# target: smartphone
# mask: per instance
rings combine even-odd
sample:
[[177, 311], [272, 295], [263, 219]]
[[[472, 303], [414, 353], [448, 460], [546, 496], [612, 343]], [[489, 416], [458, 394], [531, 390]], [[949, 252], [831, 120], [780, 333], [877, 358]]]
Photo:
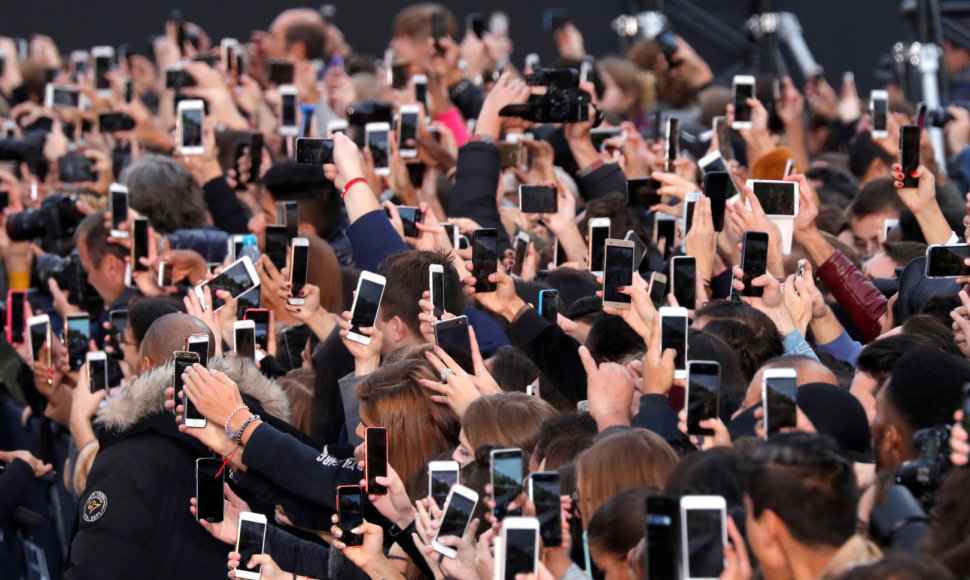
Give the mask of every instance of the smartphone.
[[121, 225], [126, 223], [128, 219], [129, 197], [128, 187], [119, 183], [112, 183], [109, 187], [109, 201], [111, 216], [111, 228], [110, 235], [115, 238], [128, 238], [129, 234], [127, 230], [120, 229]]
[[234, 551], [240, 554], [240, 560], [243, 564], [235, 570], [235, 577], [247, 580], [258, 580], [261, 576], [261, 565], [257, 565], [252, 569], [248, 569], [244, 566], [255, 555], [264, 553], [267, 520], [264, 515], [248, 512], [241, 512], [238, 517], [237, 543]]
[[68, 183], [86, 182], [95, 180], [95, 173], [93, 169], [94, 161], [93, 159], [75, 154], [68, 154], [58, 158], [58, 177], [61, 182]]
[[390, 127], [389, 123], [367, 123], [365, 126], [365, 146], [371, 153], [373, 160], [375, 174], [382, 176], [390, 175], [390, 146], [389, 135]]
[[473, 232], [472, 241], [473, 255], [472, 253], [473, 269], [472, 275], [476, 278], [475, 290], [479, 293], [494, 292], [498, 285], [487, 278], [498, 270], [498, 249], [497, 230], [493, 228], [483, 228]]
[[660, 242], [663, 241], [663, 249], [661, 255], [663, 259], [667, 259], [673, 251], [676, 244], [676, 228], [677, 222], [675, 217], [658, 212], [654, 214], [654, 243], [658, 248], [661, 246]]
[[710, 198], [712, 219], [714, 228], [717, 232], [723, 231], [726, 204], [728, 199], [736, 192], [736, 186], [729, 172], [712, 171], [705, 174], [703, 191], [705, 196]]
[[522, 491], [522, 453], [520, 449], [494, 449], [490, 452], [491, 466], [491, 481], [495, 506], [493, 513], [498, 521], [502, 521], [508, 515], [517, 515], [521, 512], [517, 509], [514, 514], [508, 510], [508, 506]]
[[469, 332], [469, 322], [467, 316], [462, 315], [445, 320], [441, 320], [433, 324], [436, 344], [454, 359], [464, 369], [471, 361], [471, 346]]
[[233, 351], [236, 356], [242, 358], [255, 359], [255, 322], [250, 320], [242, 320], [233, 322], [233, 332], [234, 336]]
[[174, 267], [169, 263], [162, 260], [159, 264], [159, 268], [157, 280], [157, 283], [160, 288], [166, 288], [174, 285]]
[[538, 569], [539, 546], [540, 532], [538, 519], [531, 517], [508, 517], [502, 521], [500, 550], [497, 555], [497, 563], [502, 569], [501, 580], [515, 580], [518, 574], [536, 574]]
[[713, 119], [712, 128], [713, 132], [717, 135], [720, 155], [725, 162], [730, 161], [734, 159], [734, 154], [730, 139], [730, 127], [725, 116], [718, 116]]
[[471, 520], [478, 502], [479, 497], [477, 492], [456, 482], [451, 487], [442, 510], [443, 514], [439, 529], [432, 541], [432, 546], [434, 550], [443, 555], [453, 559], [457, 557], [457, 549], [438, 542], [438, 538], [453, 536], [460, 538], [464, 535], [467, 527]]
[[292, 239], [290, 248], [289, 267], [289, 281], [291, 285], [290, 293], [293, 297], [288, 299], [288, 303], [292, 305], [304, 305], [306, 301], [304, 297], [300, 297], [299, 294], [303, 289], [307, 282], [309, 255], [309, 242], [308, 238], [297, 237]]
[[488, 30], [488, 26], [485, 14], [478, 12], [471, 13], [466, 16], [466, 32], [471, 32], [480, 39], [483, 38]]
[[911, 175], [918, 169], [920, 162], [920, 153], [919, 149], [920, 139], [920, 128], [915, 125], [905, 125], [900, 128], [899, 159], [903, 175], [903, 188], [915, 188], [918, 184], [918, 179]]
[[634, 245], [634, 270], [639, 270], [641, 264], [643, 259], [646, 255], [648, 248], [645, 242], [632, 230], [628, 230], [624, 238], [624, 240], [632, 242]]
[[264, 252], [274, 265], [278, 271], [286, 267], [288, 254], [287, 249], [290, 238], [286, 226], [280, 225], [267, 225], [264, 234]]
[[388, 490], [386, 486], [377, 483], [376, 477], [387, 477], [388, 453], [388, 438], [386, 429], [382, 427], [367, 427], [365, 431], [365, 476], [367, 493], [373, 495], [386, 495]]
[[414, 87], [415, 95], [415, 102], [425, 105], [426, 110], [429, 105], [428, 96], [428, 80], [426, 75], [420, 74], [411, 76], [411, 82]]
[[888, 93], [884, 90], [872, 90], [870, 94], [869, 110], [871, 118], [871, 135], [873, 139], [882, 139], [889, 137], [888, 126], [889, 109], [888, 106]]
[[883, 229], [883, 236], [881, 241], [883, 242], [887, 241], [890, 234], [891, 230], [899, 225], [899, 220], [894, 218], [884, 220]]
[[66, 342], [70, 369], [75, 371], [81, 368], [85, 361], [85, 357], [90, 348], [90, 321], [88, 313], [72, 313], [67, 315]]
[[768, 234], [764, 232], [749, 231], [744, 234], [742, 249], [741, 266], [744, 273], [743, 281], [744, 285], [743, 296], [754, 297], [762, 297], [764, 288], [753, 286], [751, 282], [756, 278], [766, 273], [768, 249]]
[[561, 496], [560, 476], [558, 472], [536, 472], [529, 475], [529, 496], [535, 507], [537, 519], [539, 523], [540, 538], [544, 547], [558, 547], [562, 545]]
[[523, 184], [519, 186], [519, 208], [522, 213], [553, 214], [558, 211], [558, 190], [554, 187], [539, 185], [531, 185]]
[[609, 128], [594, 128], [590, 130], [590, 138], [594, 148], [599, 152], [602, 152], [606, 141], [611, 138], [625, 136], [623, 131], [618, 127], [613, 127]]
[[603, 275], [605, 256], [605, 242], [610, 236], [610, 227], [611, 223], [610, 218], [594, 218], [589, 220], [588, 241], [589, 270], [598, 277]]
[[333, 120], [328, 122], [327, 129], [327, 135], [328, 139], [332, 139], [335, 133], [342, 133], [346, 135], [348, 132], [348, 121], [340, 119], [342, 120]]
[[77, 88], [49, 83], [45, 85], [45, 107], [53, 109], [78, 109], [80, 104], [80, 95]]
[[413, 206], [399, 206], [397, 211], [402, 222], [404, 237], [414, 238], [418, 237], [421, 233], [416, 224], [421, 223], [424, 216], [419, 207]]
[[555, 289], [547, 289], [539, 291], [539, 313], [545, 320], [551, 324], [558, 324], [558, 307], [559, 291]]
[[511, 273], [516, 278], [520, 278], [522, 274], [525, 259], [528, 253], [528, 248], [531, 243], [531, 238], [527, 233], [520, 230], [517, 233], [513, 246], [514, 260]]
[[352, 530], [363, 524], [363, 489], [358, 485], [348, 485], [346, 486], [338, 486], [336, 499], [339, 524], [342, 534], [340, 540], [348, 546], [359, 546], [363, 544], [363, 535], [352, 533]]
[[112, 357], [116, 360], [124, 360], [123, 344], [125, 337], [128, 321], [127, 310], [113, 310], [109, 312], [109, 332], [113, 349]]
[[783, 428], [795, 428], [797, 421], [797, 371], [792, 368], [776, 368], [763, 370], [762, 389], [762, 405], [766, 439]]
[[92, 393], [109, 388], [108, 387], [107, 357], [103, 351], [95, 351], [93, 352], [87, 352], [84, 358], [87, 368], [90, 390]]
[[216, 290], [222, 289], [228, 291], [233, 298], [237, 297], [247, 291], [260, 286], [260, 279], [249, 256], [244, 256], [236, 260], [211, 280], [195, 286], [194, 290], [201, 303], [205, 301], [203, 289], [208, 286], [212, 294], [212, 305], [214, 310], [218, 310], [223, 306], [224, 302], [216, 296]]
[[964, 430], [970, 432], [970, 383], [968, 383], [963, 386], [963, 400], [961, 408], [963, 411], [962, 425]]
[[196, 459], [196, 514], [198, 520], [214, 523], [223, 522], [224, 491], [223, 487], [224, 479], [221, 459], [212, 457]]
[[275, 203], [276, 211], [276, 217], [277, 225], [285, 225], [288, 237], [293, 238], [298, 236], [299, 218], [299, 204], [295, 201], [283, 201]]
[[386, 61], [390, 63], [388, 72], [389, 82], [392, 88], [402, 90], [406, 89], [409, 76], [409, 63], [405, 61], [399, 61], [395, 62], [391, 61]]
[[428, 468], [429, 480], [429, 496], [434, 500], [436, 505], [442, 508], [444, 507], [451, 489], [459, 480], [460, 465], [455, 461], [431, 461]]
[[[172, 399], [177, 405], [179, 401], [178, 394], [182, 389], [184, 385], [182, 377], [183, 373], [192, 365], [200, 362], [200, 357], [196, 352], [188, 351], [175, 351], [173, 354], [173, 382], [172, 380], [173, 392]], [[192, 404], [187, 395], [184, 395], [182, 401], [184, 407], [183, 418], [186, 422], [186, 426], [199, 427], [204, 427], [206, 423], [205, 418], [200, 415]], [[193, 422], [191, 425], [187, 422], [190, 420]], [[173, 413], [175, 413], [174, 406]]]
[[322, 165], [333, 163], [333, 151], [334, 145], [332, 139], [323, 139], [302, 137], [296, 139], [296, 145], [295, 162], [302, 164]]
[[373, 327], [376, 321], [380, 304], [386, 283], [385, 277], [363, 270], [360, 275], [351, 310], [352, 314], [352, 327], [347, 338], [365, 345], [370, 343], [370, 337], [361, 333], [359, 329]]
[[243, 320], [254, 322], [254, 339], [255, 343], [264, 349], [267, 347], [269, 334], [269, 319], [270, 315], [268, 309], [258, 308], [247, 308], [244, 313]]
[[603, 273], [602, 302], [603, 306], [621, 309], [629, 309], [632, 300], [630, 296], [619, 292], [618, 288], [630, 286], [632, 282], [634, 267], [634, 242], [624, 240], [606, 239], [605, 244], [605, 268]]
[[667, 275], [657, 272], [652, 272], [651, 275], [649, 289], [649, 294], [652, 302], [655, 308], [659, 308], [666, 302], [667, 292]]
[[745, 185], [751, 188], [767, 216], [793, 217], [797, 215], [799, 207], [799, 195], [797, 182], [789, 181], [761, 180], [748, 180]]
[[148, 222], [147, 218], [139, 217], [131, 221], [131, 240], [130, 262], [132, 271], [145, 271], [149, 268], [140, 262], [140, 258], [148, 258], [149, 255]]
[[17, 345], [24, 343], [24, 333], [26, 325], [25, 312], [26, 292], [21, 290], [8, 290], [6, 305], [6, 332], [8, 344]]
[[131, 103], [134, 97], [134, 85], [133, 81], [130, 77], [123, 80], [122, 93], [123, 102], [127, 103]]
[[272, 84], [281, 85], [292, 85], [294, 78], [294, 65], [283, 60], [270, 60], [269, 64], [268, 81]]
[[714, 434], [713, 429], [704, 429], [699, 426], [700, 422], [709, 419], [719, 418], [719, 392], [720, 366], [718, 362], [693, 360], [688, 362], [685, 404], [684, 410], [687, 416], [687, 435], [709, 436]]
[[674, 163], [679, 155], [679, 138], [680, 134], [679, 127], [679, 118], [675, 116], [668, 116], [666, 120], [665, 131], [665, 152], [664, 171], [667, 173], [675, 173], [675, 168]]
[[705, 175], [710, 172], [730, 172], [720, 152], [718, 151], [714, 151], [701, 158], [697, 163], [698, 166]]
[[687, 374], [687, 350], [688, 326], [689, 322], [687, 309], [683, 307], [671, 307], [663, 306], [659, 310], [661, 333], [661, 353], [669, 349], [673, 349], [677, 352], [674, 364], [674, 379], [685, 379]]
[[734, 120], [730, 127], [733, 129], [751, 129], [752, 108], [747, 104], [747, 99], [755, 97], [755, 80], [753, 76], [747, 75], [735, 75], [732, 83], [733, 91]]
[[297, 89], [294, 85], [286, 84], [279, 87], [280, 101], [280, 134], [284, 136], [295, 136], [299, 134], [299, 128], [297, 110], [298, 112], [298, 94]]
[[209, 338], [208, 334], [197, 334], [189, 336], [186, 342], [185, 350], [196, 354], [199, 358], [198, 363], [207, 368], [209, 345]]
[[667, 579], [682, 578], [681, 573], [682, 559], [681, 554], [680, 519], [680, 499], [658, 495], [646, 497], [645, 529], [646, 547], [644, 554], [643, 571], [648, 579]]
[[128, 114], [117, 112], [103, 112], [98, 114], [98, 130], [102, 133], [112, 133], [124, 131], [129, 131], [135, 128], [135, 122]]
[[970, 258], [970, 245], [964, 244], [955, 244], [951, 245], [941, 244], [929, 245], [926, 251], [926, 258], [925, 275], [929, 278], [954, 278], [966, 276], [970, 276], [970, 266], [965, 265], [965, 260]]
[[723, 554], [724, 546], [727, 542], [726, 501], [722, 496], [687, 495], [680, 498], [682, 561], [683, 576], [684, 580], [718, 580], [725, 567]]
[[166, 89], [176, 90], [187, 87], [193, 87], [197, 85], [195, 78], [179, 64], [165, 70], [165, 85]]
[[660, 181], [652, 178], [636, 178], [627, 180], [627, 195], [628, 205], [642, 207], [648, 209], [663, 202], [658, 191], [663, 185]]
[[176, 135], [178, 152], [183, 155], [200, 155], [205, 151], [203, 139], [204, 133], [204, 104], [202, 100], [193, 99], [179, 101], [176, 113]]
[[690, 310], [695, 308], [696, 304], [696, 261], [694, 256], [676, 256], [671, 259], [670, 272], [669, 280], [672, 287], [672, 291], [679, 305]]
[[683, 226], [684, 238], [688, 234], [692, 226], [693, 220], [694, 210], [702, 195], [701, 193], [687, 193], [684, 198], [684, 203]]
[[409, 159], [417, 157], [417, 144], [419, 124], [421, 110], [418, 105], [402, 105], [399, 110], [398, 127], [398, 133], [399, 153], [402, 159]]
[[251, 168], [248, 183], [255, 183], [259, 178], [261, 174], [262, 155], [263, 147], [263, 135], [259, 132], [252, 132], [250, 135], [249, 151]]
[[434, 308], [433, 312], [436, 317], [440, 317], [443, 313], [447, 311], [445, 303], [444, 272], [443, 266], [438, 264], [431, 264], [429, 267], [429, 296]]

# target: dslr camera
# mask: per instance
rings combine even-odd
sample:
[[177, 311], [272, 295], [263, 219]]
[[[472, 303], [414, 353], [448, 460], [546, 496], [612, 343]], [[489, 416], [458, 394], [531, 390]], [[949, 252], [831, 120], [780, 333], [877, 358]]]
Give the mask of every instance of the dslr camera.
[[60, 241], [73, 235], [76, 228], [85, 217], [76, 208], [77, 197], [63, 194], [53, 194], [44, 198], [39, 209], [30, 209], [10, 215], [7, 219], [6, 228], [11, 241], [28, 241], [41, 238], [48, 242], [52, 246], [57, 246]]
[[[585, 122], [589, 120], [589, 106], [592, 102], [590, 94], [579, 88], [579, 72], [575, 69], [540, 68], [524, 78], [529, 86], [543, 86], [547, 89], [544, 94], [532, 94], [526, 103], [509, 104], [502, 108], [499, 115], [509, 117], [517, 117], [540, 124]], [[598, 113], [597, 126], [601, 119]]]
[[62, 290], [66, 291], [68, 295], [68, 302], [88, 311], [93, 312], [97, 311], [94, 307], [103, 304], [101, 298], [87, 280], [77, 249], [75, 249], [65, 258], [52, 253], [45, 253], [35, 259], [35, 279], [39, 292], [49, 294], [47, 279], [54, 279]]
[[914, 446], [919, 450], [919, 456], [915, 459], [903, 463], [897, 470], [894, 483], [905, 487], [928, 508], [934, 504], [936, 490], [942, 482], [946, 471], [950, 464], [947, 451], [948, 447], [949, 429], [946, 425], [918, 430], [913, 437]]

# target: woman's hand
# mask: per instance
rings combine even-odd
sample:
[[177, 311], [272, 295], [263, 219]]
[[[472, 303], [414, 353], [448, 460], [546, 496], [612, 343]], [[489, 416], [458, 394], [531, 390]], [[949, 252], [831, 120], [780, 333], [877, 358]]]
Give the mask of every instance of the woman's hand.
[[237, 385], [225, 375], [218, 371], [210, 371], [200, 364], [194, 364], [183, 373], [184, 386], [183, 390], [197, 409], [207, 420], [220, 426], [224, 425], [232, 412], [244, 405]]
[[[232, 491], [228, 483], [224, 483], [223, 488], [224, 493], [223, 508], [223, 521], [214, 523], [203, 520], [197, 520], [205, 529], [217, 539], [227, 544], [233, 545], [237, 542], [238, 521], [239, 513], [251, 511], [249, 505]], [[197, 518], [197, 499], [193, 497], [190, 501], [190, 512]]]
[[451, 406], [460, 418], [469, 405], [483, 395], [476, 386], [472, 376], [468, 375], [445, 351], [436, 345], [433, 351], [427, 351], [425, 355], [439, 373], [443, 373], [444, 379], [440, 381], [433, 381], [422, 379], [419, 383], [439, 394], [431, 395], [433, 401]]
[[[256, 554], [246, 563], [244, 569], [251, 570], [260, 565], [260, 578], [264, 580], [292, 580], [295, 576], [293, 573], [282, 571], [279, 566], [272, 558], [269, 554]], [[236, 552], [230, 552], [227, 565], [230, 570], [229, 577], [236, 578], [235, 570], [242, 564], [240, 554]]]
[[[402, 529], [406, 528], [415, 520], [416, 511], [399, 476], [393, 468], [388, 464], [386, 476], [379, 476], [375, 478], [377, 484], [387, 487], [387, 493], [383, 495], [369, 494], [369, 499], [372, 504], [382, 515]], [[361, 479], [360, 486], [364, 489], [366, 481]], [[364, 462], [359, 462], [359, 467], [364, 468]]]
[[353, 328], [351, 312], [345, 311], [341, 317], [339, 333], [343, 343], [350, 353], [355, 357], [355, 376], [362, 376], [374, 371], [379, 367], [383, 347], [383, 333], [375, 327], [359, 328], [360, 334], [370, 337], [369, 344], [364, 344], [350, 339], [349, 334]]

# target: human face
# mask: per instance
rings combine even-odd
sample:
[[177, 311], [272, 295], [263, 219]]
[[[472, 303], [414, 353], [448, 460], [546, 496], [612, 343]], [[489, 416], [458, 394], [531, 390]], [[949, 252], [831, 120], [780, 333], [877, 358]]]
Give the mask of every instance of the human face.
[[420, 40], [404, 35], [397, 35], [391, 39], [390, 48], [394, 51], [395, 59], [399, 61], [405, 61], [411, 64], [412, 68], [424, 62], [428, 55], [428, 42], [425, 40]]
[[599, 76], [604, 85], [604, 92], [599, 104], [600, 109], [609, 112], [619, 114], [625, 114], [632, 104], [633, 97], [626, 94], [605, 70], [599, 69]]
[[878, 252], [882, 241], [883, 231], [886, 219], [898, 219], [898, 214], [884, 212], [859, 218], [852, 218], [850, 221], [850, 228], [853, 236], [852, 245], [860, 256], [869, 256]]
[[140, 364], [139, 349], [132, 331], [131, 326], [126, 326], [120, 345], [116, 345], [116, 349], [120, 347], [123, 355], [123, 360], [136, 375], [146, 369], [140, 368]]
[[474, 461], [474, 451], [468, 441], [463, 429], [461, 429], [459, 437], [459, 445], [453, 453], [453, 460], [459, 463], [463, 467]]
[[265, 230], [267, 225], [275, 225], [276, 221], [276, 207], [273, 198], [269, 195], [264, 193], [258, 196], [259, 203], [258, 212], [254, 211], [247, 225], [247, 229], [256, 236], [258, 245], [261, 250], [265, 250]]
[[77, 247], [82, 267], [87, 277], [88, 283], [92, 286], [102, 299], [106, 306], [113, 304], [122, 293], [125, 286], [123, 269], [116, 267], [117, 259], [110, 255], [104, 256], [99, 265], [95, 267], [88, 252], [85, 235], [78, 238]]
[[879, 252], [863, 264], [863, 271], [870, 280], [874, 280], [877, 278], [895, 278], [895, 268], [899, 265], [884, 252]]
[[866, 412], [868, 421], [872, 423], [876, 415], [876, 401], [875, 394], [878, 383], [869, 373], [857, 370], [850, 386], [850, 392], [862, 405]]
[[605, 580], [628, 580], [628, 567], [625, 555], [616, 555], [601, 549], [594, 544], [590, 543], [589, 548], [590, 556], [595, 565], [604, 575]]

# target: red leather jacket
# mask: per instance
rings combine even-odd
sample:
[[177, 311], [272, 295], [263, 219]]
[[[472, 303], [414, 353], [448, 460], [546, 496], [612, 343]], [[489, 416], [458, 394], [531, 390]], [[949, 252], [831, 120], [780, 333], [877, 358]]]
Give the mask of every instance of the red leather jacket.
[[817, 274], [829, 289], [832, 295], [844, 308], [867, 341], [873, 340], [879, 336], [882, 330], [879, 319], [887, 310], [888, 301], [866, 276], [855, 267], [851, 261], [837, 250], [817, 269]]

